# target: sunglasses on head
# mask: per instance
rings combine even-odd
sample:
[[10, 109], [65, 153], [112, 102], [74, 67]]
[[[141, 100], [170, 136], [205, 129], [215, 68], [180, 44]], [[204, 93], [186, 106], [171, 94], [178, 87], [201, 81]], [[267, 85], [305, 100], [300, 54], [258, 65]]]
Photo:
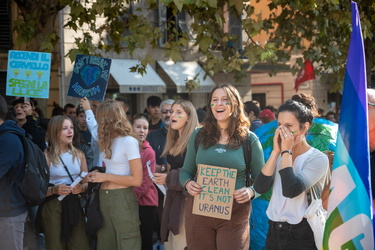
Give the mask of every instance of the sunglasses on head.
[[172, 109], [162, 109], [161, 112], [163, 114], [167, 114], [169, 111], [170, 114], [173, 113]]

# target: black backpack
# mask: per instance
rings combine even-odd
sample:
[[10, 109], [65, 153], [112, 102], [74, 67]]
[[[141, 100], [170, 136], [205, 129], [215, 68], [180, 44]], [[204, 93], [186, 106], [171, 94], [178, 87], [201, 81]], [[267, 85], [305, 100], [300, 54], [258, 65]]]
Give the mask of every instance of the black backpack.
[[25, 160], [25, 164], [24, 171], [20, 180], [19, 180], [10, 172], [11, 176], [17, 184], [20, 191], [22, 195], [25, 199], [28, 206], [34, 206], [38, 205], [42, 203], [46, 197], [47, 192], [49, 184], [50, 174], [49, 168], [47, 164], [45, 156], [38, 146], [29, 139], [17, 132], [13, 131], [7, 131], [3, 133], [9, 133], [16, 134], [20, 139], [22, 143], [24, 151]]
[[[245, 178], [246, 183], [246, 187], [248, 187], [252, 186], [253, 182], [252, 176], [251, 173], [251, 165], [250, 167], [251, 159], [251, 148], [250, 133], [249, 133], [246, 140], [243, 141], [242, 144], [244, 156], [244, 158], [246, 166], [246, 180]], [[199, 129], [196, 135], [194, 143], [195, 147], [195, 151], [197, 152], [198, 148], [202, 141], [201, 136], [201, 129]]]

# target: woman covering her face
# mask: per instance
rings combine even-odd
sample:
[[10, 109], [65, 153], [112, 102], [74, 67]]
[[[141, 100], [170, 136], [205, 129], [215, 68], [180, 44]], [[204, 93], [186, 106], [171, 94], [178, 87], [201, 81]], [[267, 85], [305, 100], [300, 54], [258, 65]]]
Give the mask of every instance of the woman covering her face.
[[170, 117], [170, 127], [167, 134], [166, 143], [162, 156], [165, 156], [171, 170], [168, 174], [160, 173], [155, 173], [155, 183], [167, 186], [167, 190], [161, 224], [161, 239], [164, 244], [166, 250], [183, 249], [186, 247], [185, 221], [183, 217], [183, 212], [185, 204], [185, 198], [183, 186], [179, 182], [180, 171], [185, 159], [187, 146], [191, 135], [194, 130], [198, 125], [198, 119], [196, 110], [192, 103], [186, 100], [179, 100], [174, 102], [171, 108], [172, 110]]
[[103, 161], [106, 167], [106, 173], [94, 172], [89, 172], [88, 179], [89, 182], [102, 183], [99, 192], [100, 211], [103, 217], [103, 226], [98, 230], [97, 250], [133, 249], [141, 249], [140, 225], [137, 199], [131, 187], [142, 185], [142, 166], [138, 140], [132, 136], [132, 128], [120, 103], [114, 100], [107, 100], [99, 105], [96, 111], [96, 117], [98, 125], [98, 145], [103, 157]]
[[269, 230], [266, 240], [266, 249], [316, 249], [313, 232], [304, 216], [308, 205], [307, 192], [312, 188], [319, 198], [321, 194], [329, 167], [328, 157], [323, 153], [309, 145], [306, 140], [306, 134], [312, 123], [314, 117], [318, 114], [314, 98], [307, 95], [301, 94], [292, 97], [294, 100], [287, 101], [279, 107], [278, 116], [278, 127], [275, 132], [273, 143], [273, 149], [268, 160], [255, 181], [254, 188], [259, 193], [266, 193], [272, 186], [272, 195], [268, 208], [266, 212], [269, 219]]
[[[248, 249], [250, 237], [248, 221], [251, 209], [251, 204], [250, 200], [254, 198], [255, 192], [251, 187], [245, 188], [245, 181], [246, 167], [242, 145], [245, 140], [250, 140], [251, 150], [251, 171], [253, 178], [257, 175], [264, 164], [263, 152], [262, 147], [256, 135], [249, 131], [250, 124], [244, 113], [244, 108], [238, 91], [231, 85], [227, 84], [223, 84], [213, 89], [210, 95], [208, 104], [209, 108], [202, 128], [195, 131], [192, 135], [189, 143], [185, 161], [180, 176], [180, 181], [191, 196], [188, 197], [185, 209], [186, 231], [188, 249], [220, 249], [224, 250], [231, 249]], [[197, 168], [198, 164], [208, 165], [237, 170], [231, 219], [227, 220], [193, 214], [192, 211], [194, 197], [202, 193], [202, 188], [194, 180], [197, 173]], [[197, 149], [195, 147], [195, 141], [198, 130], [200, 134], [199, 145]]]
[[[47, 197], [46, 201], [39, 207], [38, 213], [40, 217], [39, 221], [41, 229], [45, 236], [46, 249], [89, 249], [88, 239], [85, 233], [85, 221], [83, 211], [77, 194], [84, 193], [87, 189], [87, 185], [84, 180], [73, 188], [69, 186], [79, 175], [83, 171], [87, 172], [86, 160], [83, 152], [73, 146], [74, 129], [71, 119], [65, 116], [60, 115], [54, 117], [49, 121], [47, 133], [47, 140], [48, 146], [45, 152], [46, 159], [50, 170], [50, 183], [52, 186], [48, 188]], [[67, 195], [61, 202], [56, 198], [61, 195]]]

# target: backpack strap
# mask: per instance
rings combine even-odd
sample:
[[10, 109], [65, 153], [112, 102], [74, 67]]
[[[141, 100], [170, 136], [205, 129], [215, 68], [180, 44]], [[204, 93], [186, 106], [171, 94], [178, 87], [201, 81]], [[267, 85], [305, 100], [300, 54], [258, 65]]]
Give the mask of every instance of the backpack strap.
[[202, 133], [200, 128], [197, 132], [195, 139], [194, 138], [195, 152], [197, 153], [199, 145], [200, 145], [201, 141]]
[[251, 142], [250, 131], [247, 136], [246, 140], [244, 140], [242, 144], [244, 157], [246, 166], [246, 174], [245, 179], [246, 183], [245, 183], [247, 188], [248, 187], [252, 186], [253, 182], [251, 171], [251, 149]]
[[61, 156], [59, 156], [60, 160], [63, 165], [64, 168], [68, 174], [73, 184], [74, 180], [71, 174], [70, 173], [69, 169], [68, 168], [62, 159]]
[[[251, 141], [250, 132], [249, 132], [246, 138], [247, 139], [242, 142], [242, 145], [244, 157], [246, 168], [246, 178], [245, 176], [246, 183], [246, 187], [250, 187], [253, 183], [253, 181], [251, 173]], [[201, 142], [202, 133], [201, 135], [201, 129], [199, 129], [194, 140], [195, 151], [197, 152], [199, 146]]]

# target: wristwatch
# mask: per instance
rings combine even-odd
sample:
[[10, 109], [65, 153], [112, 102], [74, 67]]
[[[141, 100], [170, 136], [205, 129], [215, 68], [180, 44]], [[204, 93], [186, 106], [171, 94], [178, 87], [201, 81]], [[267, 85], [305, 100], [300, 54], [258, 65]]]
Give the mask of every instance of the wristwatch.
[[281, 152], [281, 156], [286, 153], [290, 154], [291, 155], [292, 155], [292, 151], [290, 150], [285, 150]]

